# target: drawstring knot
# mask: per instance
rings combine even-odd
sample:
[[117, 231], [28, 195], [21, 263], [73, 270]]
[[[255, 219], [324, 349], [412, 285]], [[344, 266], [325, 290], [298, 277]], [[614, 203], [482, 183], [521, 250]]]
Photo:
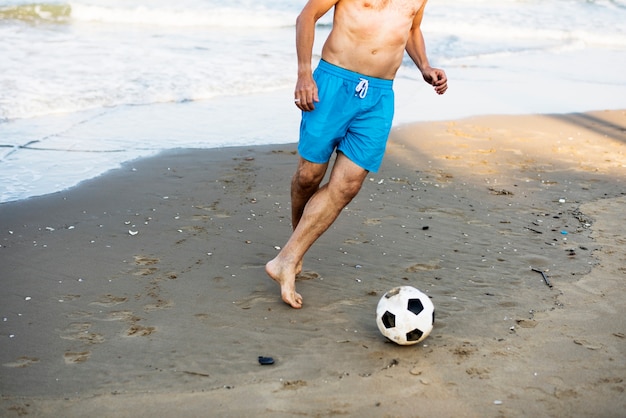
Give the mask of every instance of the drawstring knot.
[[367, 79], [361, 78], [360, 77], [360, 81], [358, 84], [355, 89], [356, 95], [357, 95], [362, 99], [366, 97], [368, 90], [369, 81]]

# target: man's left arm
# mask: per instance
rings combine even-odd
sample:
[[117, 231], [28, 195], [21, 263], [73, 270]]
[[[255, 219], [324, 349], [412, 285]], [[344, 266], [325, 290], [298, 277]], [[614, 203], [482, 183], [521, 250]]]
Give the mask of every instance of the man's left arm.
[[425, 44], [421, 28], [421, 23], [423, 16], [426, 0], [415, 17], [410, 32], [406, 47], [406, 51], [421, 72], [423, 77], [426, 82], [434, 86], [436, 93], [442, 95], [447, 89], [447, 77], [444, 70], [431, 67], [427, 57]]

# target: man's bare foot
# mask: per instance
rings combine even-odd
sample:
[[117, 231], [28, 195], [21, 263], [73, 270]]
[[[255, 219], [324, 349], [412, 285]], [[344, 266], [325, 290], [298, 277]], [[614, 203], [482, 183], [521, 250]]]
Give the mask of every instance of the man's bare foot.
[[302, 296], [295, 291], [295, 272], [290, 272], [282, 266], [276, 258], [267, 263], [265, 269], [270, 278], [271, 278], [279, 284], [281, 289], [281, 296], [283, 301], [292, 307], [298, 309], [302, 307]]

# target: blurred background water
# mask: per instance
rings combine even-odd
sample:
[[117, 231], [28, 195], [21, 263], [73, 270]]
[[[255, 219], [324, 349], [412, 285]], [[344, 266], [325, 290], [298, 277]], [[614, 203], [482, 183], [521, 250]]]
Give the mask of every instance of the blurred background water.
[[[305, 0], [125, 0], [52, 0], [34, 3], [22, 0], [0, 0], [0, 203], [60, 190], [119, 166], [121, 162], [177, 147], [213, 147], [296, 142], [299, 114], [291, 102], [296, 73], [294, 38], [295, 20]], [[450, 90], [443, 98], [432, 94], [407, 56], [396, 80], [397, 102], [396, 124], [415, 121], [451, 119], [479, 114], [565, 112], [626, 108], [626, 0], [429, 0], [423, 25], [431, 64], [445, 69], [450, 79]], [[319, 21], [315, 50], [317, 55], [332, 24], [332, 11]]]

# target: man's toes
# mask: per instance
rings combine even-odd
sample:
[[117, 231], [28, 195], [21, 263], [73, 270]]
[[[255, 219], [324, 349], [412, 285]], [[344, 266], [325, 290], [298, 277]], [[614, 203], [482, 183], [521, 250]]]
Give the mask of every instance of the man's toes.
[[288, 304], [292, 307], [298, 309], [302, 307], [302, 298], [299, 294], [294, 292], [295, 293], [291, 293], [283, 295], [283, 301]]

